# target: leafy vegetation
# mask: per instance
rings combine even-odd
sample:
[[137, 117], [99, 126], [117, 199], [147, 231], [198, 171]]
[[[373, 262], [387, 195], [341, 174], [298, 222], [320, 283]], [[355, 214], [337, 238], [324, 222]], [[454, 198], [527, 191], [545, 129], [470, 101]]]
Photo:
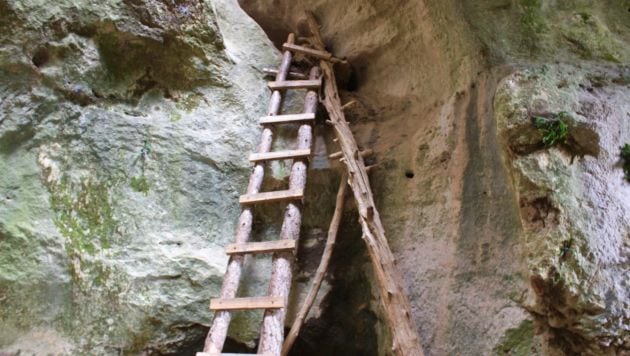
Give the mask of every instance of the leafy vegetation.
[[138, 177], [132, 177], [131, 180], [130, 184], [131, 188], [137, 192], [139, 192], [144, 193], [146, 196], [150, 190], [150, 186], [145, 176], [143, 175], [142, 175]]
[[571, 118], [567, 112], [561, 112], [556, 114], [550, 119], [542, 117], [534, 117], [534, 126], [539, 130], [542, 135], [542, 143], [547, 147], [551, 147], [560, 144], [566, 144], [567, 142], [569, 131], [569, 127], [568, 122]]
[[621, 147], [621, 151], [620, 155], [622, 159], [623, 163], [623, 168], [625, 175], [626, 180], [630, 183], [630, 144], [625, 144], [625, 145]]

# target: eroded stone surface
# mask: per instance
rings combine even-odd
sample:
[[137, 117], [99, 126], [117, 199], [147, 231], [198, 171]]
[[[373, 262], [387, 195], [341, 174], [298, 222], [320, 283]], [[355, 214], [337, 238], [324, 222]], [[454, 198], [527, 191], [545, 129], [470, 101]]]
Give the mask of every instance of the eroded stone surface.
[[629, 73], [627, 68], [581, 68], [568, 66], [545, 66], [517, 72], [504, 79], [498, 89], [495, 103], [499, 132], [509, 147], [510, 138], [517, 132], [509, 133], [512, 129], [523, 131], [531, 124], [531, 106], [538, 105], [551, 112], [565, 111], [578, 122], [584, 123], [600, 137], [598, 154], [573, 159], [571, 151], [561, 147], [553, 147], [530, 153], [512, 152], [508, 157], [520, 201], [521, 217], [525, 228], [530, 276], [533, 292], [525, 304], [535, 315], [547, 325], [556, 342], [575, 352], [593, 354], [618, 354], [629, 348], [629, 317], [628, 274], [630, 252], [628, 248], [630, 205], [630, 187], [625, 181], [619, 162], [620, 147], [630, 139], [630, 128], [628, 122], [630, 87], [615, 83]]
[[[585, 81], [580, 73], [555, 81], [556, 62], [567, 62], [613, 69], [621, 73], [628, 60], [628, 5], [618, 1], [431, 1], [374, 2], [355, 0], [341, 2], [319, 1], [276, 1], [272, 9], [260, 1], [240, 0], [243, 6], [278, 44], [289, 29], [298, 28], [304, 10], [312, 10], [319, 19], [328, 49], [338, 57], [347, 57], [355, 70], [342, 99], [359, 101], [348, 115], [360, 145], [374, 149], [379, 166], [370, 176], [388, 237], [409, 290], [415, 319], [426, 355], [547, 354], [572, 353], [571, 348], [541, 333], [527, 298], [536, 284], [529, 281], [539, 256], [529, 257], [530, 223], [544, 230], [563, 219], [575, 219], [592, 226], [589, 216], [572, 214], [570, 218], [545, 195], [520, 196], [520, 186], [514, 184], [514, 167], [506, 159], [516, 147], [524, 153], [542, 154], [537, 130], [532, 130], [528, 119], [513, 127], [497, 126], [498, 115], [505, 115], [494, 99], [498, 83], [515, 70], [547, 63], [547, 72], [535, 71], [540, 84], [552, 80], [554, 87], [544, 91], [528, 86], [521, 88], [528, 101], [523, 114], [549, 115], [567, 109], [571, 114], [614, 107], [627, 93], [612, 85], [607, 90], [617, 93], [610, 98], [602, 94], [598, 104], [579, 109], [570, 103], [575, 98], [562, 94], [582, 84], [585, 95], [603, 85], [595, 78]], [[563, 168], [574, 157], [575, 162], [598, 160], [607, 154], [601, 144], [611, 145], [610, 135], [628, 128], [611, 125], [601, 129], [587, 117], [599, 114], [578, 114], [571, 135], [573, 154], [563, 154]], [[551, 181], [566, 180], [568, 196], [580, 197], [586, 171], [569, 167], [571, 180], [563, 170], [539, 173]], [[378, 322], [379, 354], [387, 354], [387, 328]], [[624, 249], [610, 250], [613, 259], [625, 262]], [[622, 278], [629, 267], [622, 265], [613, 273]], [[623, 326], [613, 333], [618, 341], [628, 322], [620, 321]], [[616, 350], [593, 347], [590, 352], [610, 353]], [[374, 292], [372, 308], [378, 314], [378, 295]], [[624, 83], [623, 74], [605, 82]], [[613, 219], [627, 221], [626, 210]], [[627, 314], [627, 306], [616, 312], [617, 318]], [[613, 221], [607, 229], [626, 226]], [[615, 178], [607, 175], [598, 184]]]
[[[257, 118], [265, 113], [268, 93], [260, 70], [277, 64], [278, 54], [257, 26], [233, 1], [198, 2], [122, 1], [48, 1], [1, 2], [0, 75], [1, 106], [0, 131], [0, 192], [0, 291], [2, 299], [0, 350], [40, 353], [42, 341], [28, 343], [29, 338], [50, 340], [50, 349], [65, 353], [113, 354], [142, 352], [175, 353], [202, 338], [211, 315], [207, 307], [210, 296], [217, 295], [227, 260], [222, 247], [233, 240], [234, 221], [238, 213], [238, 197], [246, 183], [249, 167], [246, 156], [255, 146], [258, 136]], [[251, 341], [257, 334], [257, 325], [247, 322], [235, 337]], [[257, 292], [264, 292], [266, 282], [262, 275], [247, 286]], [[237, 24], [242, 32], [225, 30], [225, 24]]]
[[[243, 0], [242, 4], [278, 44], [297, 26], [304, 9], [315, 10], [330, 50], [353, 64], [342, 99], [359, 101], [348, 113], [360, 145], [376, 150], [371, 180], [382, 218], [407, 286], [426, 355], [564, 354], [581, 347], [596, 355], [627, 351], [627, 253], [628, 225], [627, 186], [616, 163], [615, 146], [628, 139], [627, 115], [628, 5], [623, 1], [415, 1], [277, 1], [272, 4]], [[226, 261], [222, 246], [232, 241], [238, 195], [242, 193], [248, 173], [247, 153], [255, 146], [259, 129], [254, 120], [266, 110], [267, 94], [259, 69], [277, 65], [277, 54], [260, 29], [230, 0], [192, 1], [0, 1], [0, 109], [0, 247], [1, 351], [38, 353], [42, 348], [73, 354], [193, 353], [210, 319], [207, 300], [217, 294]], [[302, 355], [329, 352], [387, 354], [389, 346], [368, 259], [349, 202], [330, 278], [297, 346]], [[310, 176], [295, 296], [303, 295], [317, 259], [303, 254], [319, 252], [337, 188], [325, 150], [336, 145], [322, 135], [318, 133], [317, 166], [325, 169]], [[539, 131], [530, 129], [529, 114], [544, 115], [567, 110], [579, 125], [572, 133], [582, 149], [575, 157], [561, 148], [546, 149], [537, 145]], [[229, 335], [245, 349], [255, 346], [258, 313], [239, 314]], [[260, 257], [248, 266], [242, 294], [265, 294], [268, 259]], [[288, 171], [286, 161], [270, 165], [273, 178], [264, 189], [282, 188]], [[279, 225], [256, 231], [256, 238], [275, 238]], [[269, 209], [259, 219], [278, 222], [282, 212]], [[279, 146], [289, 142], [291, 130], [281, 131]], [[299, 112], [299, 100], [289, 100], [289, 106]], [[555, 61], [572, 62], [576, 66], [557, 66]], [[578, 66], [591, 59], [589, 70]], [[528, 70], [503, 67], [515, 64]]]

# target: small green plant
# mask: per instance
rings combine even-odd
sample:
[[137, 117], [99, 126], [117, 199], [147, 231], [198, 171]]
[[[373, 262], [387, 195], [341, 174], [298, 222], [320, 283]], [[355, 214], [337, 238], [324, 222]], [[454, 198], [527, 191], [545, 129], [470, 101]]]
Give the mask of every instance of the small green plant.
[[541, 133], [543, 137], [541, 142], [547, 147], [551, 147], [560, 144], [566, 144], [568, 139], [569, 127], [567, 122], [570, 117], [566, 112], [561, 112], [556, 114], [550, 119], [538, 116], [534, 118], [534, 125]]
[[146, 195], [148, 194], [150, 187], [149, 183], [144, 175], [137, 177], [132, 177], [131, 180], [130, 184], [131, 188], [137, 192], [140, 192], [145, 194]]
[[621, 147], [621, 151], [620, 155], [623, 162], [623, 168], [625, 175], [626, 180], [630, 183], [630, 144], [625, 144], [625, 145]]

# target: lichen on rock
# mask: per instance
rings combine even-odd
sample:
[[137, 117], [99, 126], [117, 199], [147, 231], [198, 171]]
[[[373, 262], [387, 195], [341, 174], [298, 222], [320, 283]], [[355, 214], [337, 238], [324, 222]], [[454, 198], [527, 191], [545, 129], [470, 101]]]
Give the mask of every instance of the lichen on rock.
[[[377, 204], [407, 289], [426, 355], [547, 354], [622, 354], [628, 351], [628, 186], [619, 157], [619, 148], [630, 141], [627, 116], [630, 78], [628, 3], [619, 0], [509, 1], [412, 0], [399, 2], [300, 0], [257, 1], [237, 0], [58, 0], [0, 0], [0, 327], [0, 354], [187, 354], [199, 351], [211, 317], [207, 300], [218, 295], [227, 260], [223, 247], [232, 241], [239, 209], [238, 196], [244, 192], [251, 166], [246, 159], [259, 139], [258, 117], [265, 115], [268, 94], [261, 68], [278, 66], [278, 48], [291, 30], [300, 32], [304, 9], [316, 12], [329, 51], [351, 63], [339, 72], [342, 100], [358, 102], [346, 112], [360, 146], [374, 150], [370, 178]], [[338, 352], [370, 355], [387, 354], [391, 346], [353, 204], [349, 202], [330, 274], [294, 352], [307, 356]], [[327, 158], [337, 147], [325, 125], [317, 125], [294, 288], [289, 314], [300, 302], [321, 252], [341, 166]], [[237, 314], [226, 345], [233, 351], [253, 352], [259, 332], [260, 311]], [[241, 286], [242, 295], [263, 295], [268, 288], [269, 258], [253, 257]], [[256, 209], [255, 241], [275, 239], [280, 231], [282, 209]], [[531, 120], [566, 120], [568, 135], [551, 146]], [[286, 189], [290, 161], [269, 163], [264, 190]], [[293, 141], [293, 126], [276, 131], [273, 149], [287, 149]], [[284, 113], [301, 111], [300, 92], [286, 99]]]
[[[6, 174], [0, 175], [0, 293], [2, 298], [0, 352], [40, 353], [41, 345], [25, 341], [42, 334], [50, 341], [48, 348], [69, 354], [136, 354], [144, 352], [172, 354], [195, 348], [202, 339], [211, 315], [207, 308], [208, 299], [218, 291], [227, 259], [221, 247], [232, 239], [234, 218], [239, 210], [236, 198], [244, 185], [249, 166], [242, 153], [252, 150], [258, 133], [253, 121], [264, 112], [267, 95], [260, 69], [274, 64], [278, 53], [248, 17], [237, 19], [241, 26], [260, 37], [256, 47], [239, 46], [242, 40], [222, 34], [217, 23], [243, 14], [233, 2], [221, 2], [230, 12], [217, 10], [213, 3], [194, 1], [161, 1], [47, 2], [28, 0], [0, 3], [0, 91], [4, 99], [0, 105], [0, 166]], [[225, 40], [238, 56], [227, 56]], [[246, 323], [254, 331], [258, 329], [251, 323]]]

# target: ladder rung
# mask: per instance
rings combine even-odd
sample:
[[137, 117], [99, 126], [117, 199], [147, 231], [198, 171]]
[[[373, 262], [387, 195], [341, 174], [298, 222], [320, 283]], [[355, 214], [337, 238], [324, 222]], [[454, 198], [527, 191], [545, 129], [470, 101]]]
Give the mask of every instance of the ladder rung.
[[290, 159], [310, 157], [311, 153], [311, 149], [299, 149], [297, 150], [293, 150], [279, 151], [263, 153], [254, 153], [250, 155], [249, 160], [251, 162], [256, 162], [274, 160]]
[[262, 354], [249, 354], [229, 353], [212, 353], [198, 352], [197, 351], [196, 356], [241, 356], [245, 355], [258, 356], [270, 356], [272, 355], [268, 353]]
[[268, 82], [269, 88], [273, 90], [298, 89], [318, 89], [321, 85], [321, 79], [317, 79], [315, 80], [293, 80], [283, 81], [277, 82], [279, 81], [274, 81]]
[[271, 203], [280, 201], [295, 200], [299, 200], [303, 199], [304, 194], [303, 189], [296, 189], [292, 190], [288, 190], [276, 191], [242, 195], [239, 200], [241, 204], [246, 205], [256, 204], [261, 203]]
[[295, 250], [296, 246], [296, 241], [292, 239], [285, 239], [281, 240], [271, 241], [257, 242], [253, 242], [242, 244], [231, 244], [226, 247], [226, 252], [228, 255], [237, 254], [252, 254], [269, 253], [285, 251], [290, 251]]
[[[299, 72], [293, 71], [288, 72], [288, 77], [292, 79], [298, 79], [303, 80], [308, 79], [308, 75]], [[268, 68], [264, 68], [263, 70], [264, 74], [269, 76], [278, 74], [278, 70], [276, 69]]]
[[332, 54], [328, 52], [313, 49], [293, 44], [285, 43], [283, 45], [283, 50], [289, 50], [295, 53], [299, 53], [311, 56], [317, 58], [326, 60], [330, 60], [332, 58]]
[[261, 124], [273, 124], [292, 123], [310, 121], [315, 119], [315, 113], [305, 113], [301, 114], [294, 114], [282, 115], [270, 116], [262, 117], [259, 122]]
[[243, 310], [266, 309], [278, 309], [285, 308], [284, 297], [274, 296], [266, 296], [264, 297], [250, 297], [244, 298], [222, 299], [219, 298], [211, 299], [210, 304], [210, 310]]

